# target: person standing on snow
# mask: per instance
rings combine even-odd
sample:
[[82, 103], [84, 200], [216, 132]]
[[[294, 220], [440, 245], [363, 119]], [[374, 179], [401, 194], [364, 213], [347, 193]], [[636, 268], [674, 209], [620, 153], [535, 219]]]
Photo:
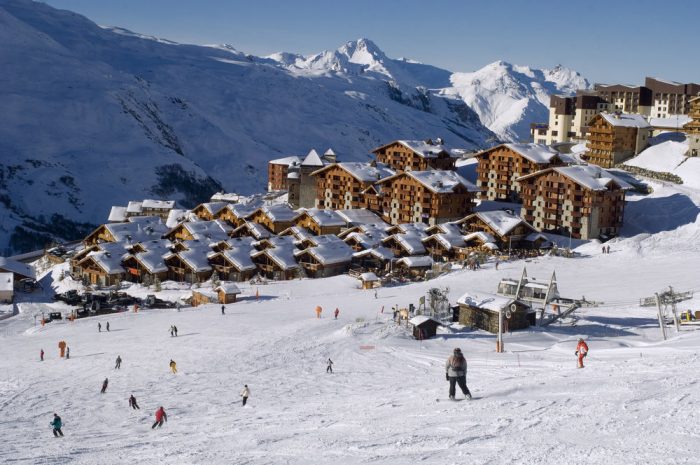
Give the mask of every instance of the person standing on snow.
[[171, 337], [174, 337], [174, 327], [175, 326], [171, 325], [170, 330]]
[[61, 429], [62, 427], [62, 421], [60, 417], [55, 413], [54, 412], [54, 417], [52, 422], [50, 422], [50, 425], [53, 429], [53, 435], [56, 437], [62, 437], [64, 436]]
[[339, 314], [339, 310], [337, 307], [334, 312], [334, 316], [337, 321], [337, 319]]
[[108, 321], [106, 324], [106, 329], [109, 333], [110, 329], [110, 325]]
[[327, 368], [326, 372], [332, 374], [333, 372], [333, 368], [332, 370], [333, 363], [331, 359], [329, 358], [327, 362]]
[[575, 354], [578, 356], [578, 363], [577, 368], [584, 368], [583, 360], [587, 355], [589, 349], [586, 343], [583, 338], [579, 338], [578, 343]]
[[101, 394], [104, 394], [106, 392], [108, 385], [108, 378], [105, 378], [102, 385]]
[[98, 322], [98, 332], [101, 332], [101, 324], [102, 323]]
[[463, 393], [468, 399], [472, 398], [471, 394], [466, 384], [467, 362], [460, 348], [455, 348], [452, 355], [448, 358], [445, 366], [446, 368], [446, 380], [450, 382], [449, 393], [449, 398], [454, 401], [456, 391], [455, 384], [458, 384]]
[[40, 361], [44, 361], [44, 352], [43, 347], [40, 351]]
[[175, 337], [177, 337], [178, 330], [176, 326], [174, 325], [173, 324], [173, 329]]
[[171, 359], [169, 365], [170, 368], [173, 374], [176, 374], [177, 372], [176, 362], [175, 361]]
[[250, 391], [248, 385], [246, 384], [243, 389], [240, 395], [241, 395], [242, 399], [242, 406], [245, 406], [247, 402], [247, 400], [250, 394]]
[[121, 355], [118, 355], [115, 365], [115, 369], [120, 369], [121, 364], [122, 360], [120, 356]]
[[221, 314], [224, 315], [225, 315], [225, 307], [223, 304], [221, 307]]
[[317, 319], [320, 319], [321, 317], [322, 312], [322, 308], [321, 306], [317, 306], [315, 309], [316, 315], [317, 315]]
[[152, 430], [156, 428], [156, 426], [160, 428], [163, 424], [165, 422], [167, 422], [167, 415], [163, 407], [164, 406], [160, 406], [158, 410], [156, 411], [155, 416], [155, 421], [152, 426]]
[[140, 408], [137, 403], [135, 396], [132, 394], [129, 399], [129, 406], [133, 409], [140, 409]]
[[66, 359], [69, 359], [70, 357], [70, 347], [66, 347]]

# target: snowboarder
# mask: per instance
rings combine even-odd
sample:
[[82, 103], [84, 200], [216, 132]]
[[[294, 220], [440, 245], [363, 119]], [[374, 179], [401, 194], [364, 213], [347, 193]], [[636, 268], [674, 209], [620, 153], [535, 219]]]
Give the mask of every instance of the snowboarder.
[[68, 347], [66, 347], [66, 359], [69, 359], [70, 357], [70, 348]]
[[455, 400], [455, 384], [458, 384], [463, 393], [469, 399], [473, 398], [466, 384], [467, 362], [460, 348], [455, 348], [452, 355], [448, 358], [445, 366], [446, 368], [446, 380], [450, 382], [449, 393], [449, 397], [451, 400]]
[[101, 323], [98, 322], [98, 332], [101, 332]]
[[247, 402], [247, 400], [250, 394], [250, 391], [247, 384], [245, 384], [243, 389], [240, 395], [241, 395], [242, 399], [242, 406], [245, 406]]
[[337, 321], [337, 319], [339, 314], [339, 310], [337, 307], [334, 312], [334, 316]]
[[133, 409], [140, 409], [140, 408], [137, 403], [137, 401], [134, 395], [132, 394], [129, 399], [129, 406]]
[[316, 314], [318, 319], [322, 318], [321, 317], [322, 312], [322, 308], [321, 306], [317, 306], [315, 309]]
[[108, 385], [108, 378], [105, 378], [102, 385], [101, 394], [104, 394], [106, 392]]
[[578, 363], [577, 368], [584, 368], [583, 360], [587, 355], [588, 350], [589, 350], [587, 345], [583, 338], [578, 339], [578, 343], [575, 354], [578, 356]]
[[117, 358], [116, 357], [115, 369], [120, 369], [121, 364], [122, 360], [119, 354]]
[[175, 337], [177, 337], [178, 331], [177, 327], [174, 325], [173, 324], [173, 329]]
[[44, 352], [43, 347], [40, 351], [40, 361], [44, 361]]
[[176, 361], [175, 363], [175, 361], [171, 359], [169, 365], [171, 370], [173, 374], [177, 373]]
[[225, 307], [223, 304], [221, 307], [221, 314], [224, 315], [225, 315]]
[[62, 427], [62, 421], [60, 417], [55, 413], [54, 412], [54, 417], [52, 422], [50, 422], [50, 425], [53, 429], [53, 435], [56, 437], [63, 437], [63, 434], [61, 429]]
[[110, 325], [108, 321], [106, 324], [106, 329], [109, 333], [110, 329]]
[[332, 360], [329, 358], [327, 362], [327, 368], [326, 372], [332, 374], [333, 372], [332, 366], [333, 364]]
[[152, 430], [156, 428], [156, 426], [160, 428], [163, 424], [165, 422], [167, 422], [167, 415], [163, 407], [164, 406], [160, 406], [156, 412], [155, 415], [155, 421], [152, 426]]

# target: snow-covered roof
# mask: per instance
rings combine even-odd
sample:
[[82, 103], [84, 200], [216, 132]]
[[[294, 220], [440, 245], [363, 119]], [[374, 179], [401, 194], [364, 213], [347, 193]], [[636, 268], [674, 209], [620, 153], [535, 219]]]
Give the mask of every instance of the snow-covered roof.
[[251, 261], [251, 254], [255, 250], [250, 246], [242, 246], [231, 249], [224, 249], [221, 253], [228, 261], [234, 264], [239, 271], [245, 271], [255, 269], [256, 265]]
[[211, 266], [208, 261], [208, 250], [200, 247], [197, 247], [185, 250], [178, 253], [178, 256], [194, 270], [197, 272], [202, 272], [210, 270]]
[[114, 253], [110, 251], [96, 250], [88, 253], [86, 257], [80, 263], [90, 258], [109, 275], [121, 274], [125, 271], [121, 265], [123, 257], [123, 255]]
[[210, 214], [215, 215], [228, 205], [228, 203], [224, 202], [207, 202], [200, 205], [210, 213]]
[[302, 166], [316, 166], [320, 167], [324, 166], [324, 162], [318, 154], [315, 149], [312, 149], [307, 155], [302, 162], [301, 161]]
[[108, 222], [122, 222], [126, 221], [127, 207], [119, 206], [112, 206], [108, 218]]
[[651, 127], [658, 128], [675, 128], [682, 129], [684, 125], [692, 121], [692, 117], [682, 114], [677, 115], [671, 115], [667, 117], [663, 118], [649, 118], [649, 123]]
[[411, 325], [415, 326], [419, 326], [429, 321], [432, 321], [436, 323], [440, 324], [440, 322], [428, 316], [424, 315], [417, 315], [412, 318], [408, 321]]
[[231, 238], [225, 241], [231, 248], [242, 247], [252, 247], [255, 241], [254, 237], [246, 236], [241, 237]]
[[372, 256], [381, 260], [394, 260], [394, 255], [391, 250], [383, 246], [376, 246], [371, 248], [370, 248], [354, 253], [353, 257], [357, 258], [361, 258], [368, 255]]
[[347, 247], [347, 244], [343, 240], [332, 234], [324, 234], [326, 235], [310, 236], [304, 239], [309, 242], [315, 246], [326, 244], [342, 244]]
[[288, 246], [279, 246], [265, 249], [265, 250], [255, 253], [251, 256], [256, 257], [265, 254], [283, 270], [289, 270], [298, 268], [299, 266], [296, 261], [294, 252], [295, 248], [292, 246], [286, 245]]
[[315, 222], [321, 227], [342, 226], [346, 226], [346, 222], [335, 210], [325, 209], [312, 208], [302, 211], [296, 216], [295, 220], [302, 216], [303, 214], [307, 214]]
[[245, 229], [247, 229], [254, 239], [259, 240], [271, 237], [272, 233], [268, 229], [262, 225], [257, 223], [247, 221], [235, 230], [235, 232]]
[[14, 274], [10, 272], [2, 272], [0, 275], [0, 291], [13, 291], [14, 283]]
[[449, 234], [461, 234], [461, 227], [459, 223], [455, 222], [445, 222], [447, 223], [442, 223], [431, 226], [426, 230], [426, 233], [430, 233], [434, 234], [438, 233]]
[[116, 242], [136, 243], [151, 240], [160, 237], [167, 232], [167, 227], [161, 223], [155, 223], [151, 222], [143, 223], [137, 219], [135, 222], [115, 223], [104, 224], [104, 226], [114, 238]]
[[599, 114], [611, 125], [617, 127], [625, 127], [648, 128], [651, 126], [644, 116], [637, 114], [613, 114], [604, 112]]
[[210, 221], [205, 221], [189, 222], [183, 223], [183, 227], [197, 240], [208, 241], [222, 241], [228, 239], [228, 233], [233, 230], [226, 222], [219, 220], [212, 220]]
[[333, 148], [329, 148], [324, 152], [324, 156], [336, 156], [336, 153], [331, 149]]
[[413, 256], [409, 257], [404, 257], [398, 260], [397, 263], [405, 265], [409, 268], [432, 267], [433, 263], [433, 259], [429, 256]]
[[433, 142], [431, 143], [421, 140], [397, 140], [397, 141], [386, 144], [371, 151], [375, 152], [394, 143], [398, 143], [409, 149], [419, 156], [425, 158], [436, 158], [439, 154], [444, 152], [451, 156], [453, 156], [452, 150], [448, 148], [444, 145]]
[[480, 192], [479, 188], [458, 174], [454, 171], [446, 170], [430, 170], [428, 171], [409, 171], [402, 173], [412, 177], [433, 192], [440, 193], [452, 193], [458, 185], [462, 185], [468, 192]]
[[224, 207], [227, 209], [234, 215], [238, 218], [244, 218], [256, 211], [257, 207], [252, 205], [244, 204], [228, 204]]
[[228, 295], [235, 294], [239, 294], [242, 292], [234, 282], [221, 281], [219, 285], [213, 290], [217, 291], [221, 291]]
[[300, 164], [301, 162], [301, 158], [297, 156], [289, 156], [284, 158], [274, 159], [269, 161], [269, 164], [281, 165], [285, 165], [288, 166], [294, 164]]
[[461, 296], [457, 301], [458, 304], [463, 304], [472, 307], [480, 308], [496, 312], [500, 310], [506, 310], [515, 300], [495, 294], [469, 292]]
[[548, 164], [560, 153], [548, 146], [543, 144], [525, 143], [508, 143], [504, 146], [518, 153], [527, 159], [537, 164]]
[[283, 204], [278, 204], [274, 205], [267, 205], [259, 208], [259, 210], [274, 222], [292, 222], [297, 215], [297, 212], [287, 205]]
[[382, 240], [382, 243], [386, 243], [393, 238], [396, 242], [400, 244], [402, 248], [411, 255], [417, 255], [425, 253], [426, 250], [422, 242], [422, 240], [425, 236], [415, 232], [416, 231], [411, 231], [401, 234], [395, 234]]
[[443, 233], [437, 233], [422, 239], [422, 242], [425, 243], [432, 239], [438, 241], [445, 249], [450, 250], [454, 247], [461, 247], [465, 245], [465, 240], [461, 234], [451, 233], [447, 234]]
[[231, 203], [237, 203], [240, 199], [240, 195], [235, 193], [218, 192], [213, 195], [210, 200], [213, 202], [217, 201], [221, 201]]
[[172, 209], [175, 205], [175, 201], [169, 200], [163, 200], [145, 199], [142, 203], [142, 209], [148, 208], [151, 209]]
[[168, 268], [164, 261], [164, 255], [168, 251], [156, 250], [148, 250], [148, 251], [135, 254], [134, 257], [151, 273], [159, 273], [168, 271]]
[[294, 255], [300, 256], [306, 253], [315, 258], [321, 265], [330, 265], [351, 262], [353, 255], [353, 250], [348, 245], [341, 241], [333, 242], [323, 243], [317, 246], [310, 247], [302, 251], [297, 251]]
[[127, 208], [127, 212], [130, 213], [141, 213], [142, 209], [142, 202], [140, 201], [129, 201]]
[[473, 240], [477, 240], [485, 244], [490, 243], [496, 242], [494, 236], [488, 233], [482, 231], [478, 231], [467, 234], [463, 238], [466, 243]]
[[[377, 162], [374, 167], [372, 163], [354, 162], [344, 162], [331, 165], [325, 168], [329, 168], [332, 166], [337, 166], [346, 171], [355, 178], [361, 182], [367, 183], [371, 182], [375, 182], [381, 179], [394, 175], [395, 172], [383, 164]], [[317, 173], [321, 170], [314, 172]]]
[[172, 209], [168, 212], [168, 216], [165, 223], [167, 227], [171, 229], [175, 227], [180, 223], [188, 219], [189, 219], [189, 215], [190, 211], [183, 209]]
[[152, 215], [138, 215], [136, 216], [131, 216], [127, 218], [127, 222], [134, 223], [138, 223], [143, 226], [156, 225], [162, 225], [162, 220], [160, 216]]
[[137, 243], [146, 251], [160, 252], [165, 253], [169, 251], [172, 244], [169, 240], [165, 239], [155, 239]]
[[576, 166], [560, 167], [555, 168], [556, 171], [568, 177], [578, 184], [593, 190], [606, 190], [609, 184], [612, 182], [616, 183], [621, 189], [626, 190], [633, 189], [633, 186], [610, 172], [596, 165], [574, 165]]
[[425, 231], [430, 227], [424, 223], [418, 222], [412, 223], [403, 223], [392, 226], [387, 225], [383, 225], [385, 228], [385, 230], [397, 230], [403, 233], [414, 232], [425, 236]]
[[360, 275], [360, 279], [365, 282], [374, 282], [379, 281], [379, 279], [375, 273], [371, 272], [365, 272]]
[[486, 224], [497, 234], [502, 237], [506, 235], [515, 228], [521, 224], [525, 224], [534, 230], [531, 226], [519, 217], [502, 210], [493, 210], [474, 213], [459, 221], [464, 222], [471, 218], [476, 217]]
[[347, 226], [351, 226], [363, 224], [382, 223], [381, 218], [377, 215], [369, 210], [364, 208], [358, 209], [348, 209], [336, 210], [337, 214], [346, 221]]
[[355, 232], [348, 234], [343, 240], [347, 243], [353, 241], [360, 245], [365, 249], [373, 247], [381, 243], [381, 241], [388, 236], [384, 231], [378, 230], [375, 232], [369, 232], [365, 233]]

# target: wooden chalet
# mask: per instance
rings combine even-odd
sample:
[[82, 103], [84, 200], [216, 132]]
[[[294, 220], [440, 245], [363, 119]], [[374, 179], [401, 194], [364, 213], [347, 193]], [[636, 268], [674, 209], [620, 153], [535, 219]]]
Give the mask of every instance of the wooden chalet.
[[612, 168], [617, 164], [641, 152], [648, 144], [648, 139], [651, 133], [651, 126], [643, 116], [638, 114], [604, 113], [594, 115], [589, 123], [586, 139], [586, 145], [588, 149], [585, 156], [589, 162], [605, 168]]
[[78, 263], [81, 279], [88, 284], [102, 286], [111, 286], [116, 284], [123, 280], [125, 276], [125, 271], [121, 264], [121, 255], [112, 255], [111, 251], [91, 251]]
[[412, 326], [412, 334], [415, 339], [422, 340], [432, 338], [437, 335], [437, 328], [441, 326], [441, 323], [430, 317], [423, 315], [416, 315], [407, 322]]
[[7, 273], [12, 273], [13, 277], [13, 286], [19, 287], [22, 280], [26, 279], [35, 280], [36, 278], [35, 270], [33, 266], [5, 257], [0, 257], [0, 272]]
[[201, 219], [205, 221], [210, 221], [215, 219], [219, 219], [219, 213], [229, 204], [225, 202], [207, 202], [197, 205], [193, 210], [192, 208], [192, 213]]
[[288, 188], [287, 180], [290, 166], [301, 164], [301, 158], [297, 156], [289, 156], [283, 158], [271, 160], [268, 163], [268, 191], [273, 192], [271, 191], [287, 190]]
[[244, 204], [231, 204], [229, 203], [217, 213], [216, 219], [224, 221], [236, 229], [247, 221], [246, 218], [256, 210], [254, 208]]
[[204, 247], [197, 247], [176, 253], [167, 254], [164, 258], [165, 262], [168, 268], [168, 279], [179, 282], [197, 283], [205, 281], [210, 278], [213, 272], [213, 268], [208, 261], [209, 250]]
[[394, 174], [394, 172], [384, 165], [375, 163], [346, 162], [330, 164], [310, 174], [315, 178], [317, 190], [316, 197], [316, 207], [335, 210], [342, 209], [358, 209], [366, 207], [363, 197], [363, 192], [366, 188], [380, 180]]
[[521, 187], [517, 180], [518, 178], [551, 166], [558, 166], [564, 164], [560, 154], [550, 147], [539, 144], [521, 144], [510, 143], [497, 146], [481, 152], [475, 156], [478, 160], [476, 185], [481, 189], [481, 197], [490, 200], [496, 200], [519, 201]]
[[133, 282], [148, 284], [154, 283], [156, 279], [163, 281], [167, 279], [168, 275], [168, 268], [163, 257], [164, 253], [162, 250], [148, 251], [140, 252], [128, 255], [124, 260], [122, 264], [125, 270], [125, 280]]
[[[526, 243], [526, 238], [531, 234], [536, 232], [535, 228], [523, 219], [507, 211], [501, 210], [494, 210], [474, 213], [456, 222], [461, 228], [464, 235], [472, 233], [481, 232], [487, 233], [491, 240], [485, 242], [493, 242], [502, 250], [506, 250], [510, 248], [518, 248], [523, 247]], [[527, 242], [528, 246], [532, 243]]]
[[229, 304], [237, 302], [237, 295], [241, 294], [240, 290], [234, 283], [226, 282], [221, 282], [219, 285], [212, 289], [201, 289], [193, 290], [192, 295], [192, 306], [196, 307], [200, 305], [211, 304]]
[[536, 324], [536, 314], [527, 303], [494, 294], [486, 294], [466, 293], [458, 299], [459, 311], [459, 323], [465, 326], [484, 330], [496, 334], [498, 333], [499, 319], [499, 312], [502, 319], [502, 328], [504, 332], [527, 328]]
[[381, 281], [375, 273], [371, 272], [365, 272], [360, 274], [360, 284], [361, 288], [366, 290], [370, 289], [374, 289], [381, 286]]
[[343, 242], [339, 240], [331, 243], [326, 243], [295, 252], [296, 259], [305, 272], [308, 277], [316, 278], [334, 276], [347, 272], [350, 266], [353, 256], [353, 252], [351, 248]]
[[683, 130], [687, 135], [688, 145], [689, 143], [688, 155], [695, 157], [700, 155], [700, 95], [689, 100], [690, 109], [688, 114], [690, 121], [683, 126]]
[[173, 242], [178, 241], [190, 241], [197, 240], [211, 242], [215, 242], [228, 239], [232, 229], [227, 223], [221, 220], [214, 220], [210, 221], [206, 221], [184, 222], [179, 224], [163, 236]]
[[568, 234], [577, 239], [590, 239], [600, 237], [614, 237], [623, 223], [625, 196], [625, 191], [633, 188], [629, 184], [609, 172], [595, 165], [573, 166], [552, 168], [535, 173], [519, 179], [523, 186], [523, 207], [521, 211], [521, 217], [539, 231], [545, 231]]
[[390, 270], [391, 264], [395, 258], [392, 251], [382, 246], [375, 247], [353, 253], [352, 263], [353, 267], [382, 274]]
[[262, 225], [272, 233], [277, 234], [293, 225], [297, 213], [289, 207], [285, 205], [272, 205], [268, 206], [264, 206], [257, 209], [247, 217], [248, 221]]
[[385, 220], [392, 224], [412, 222], [421, 222], [432, 225], [461, 218], [471, 212], [473, 204], [473, 198], [478, 191], [477, 187], [469, 182], [454, 171], [411, 171], [401, 172], [377, 182], [381, 187], [382, 196], [381, 201], [383, 216]]
[[252, 245], [240, 247], [222, 250], [209, 256], [209, 263], [217, 273], [220, 279], [239, 282], [251, 279], [257, 272], [257, 267], [251, 258], [251, 253], [256, 252]]
[[233, 230], [229, 235], [233, 238], [243, 238], [248, 237], [252, 238], [256, 240], [262, 240], [270, 237], [273, 235], [264, 225], [252, 222], [245, 222]]
[[270, 279], [281, 280], [286, 280], [293, 279], [299, 276], [300, 271], [300, 267], [296, 261], [294, 254], [294, 248], [286, 246], [281, 246], [277, 247], [272, 247], [253, 253], [251, 257], [253, 261], [257, 266], [260, 274]]
[[384, 145], [373, 150], [372, 151], [378, 163], [383, 163], [395, 171], [455, 170], [456, 156], [446, 147], [440, 139], [433, 140], [428, 139], [423, 141], [419, 140], [398, 140]]
[[428, 271], [431, 271], [434, 263], [431, 257], [427, 256], [412, 256], [410, 257], [403, 257], [396, 261], [394, 268], [399, 274], [413, 278], [424, 277]]
[[404, 234], [398, 233], [387, 237], [381, 241], [382, 245], [390, 250], [397, 257], [402, 257], [418, 255], [422, 255], [426, 253], [425, 247], [422, 241], [425, 236], [413, 232], [409, 232]]
[[462, 234], [452, 233], [435, 233], [423, 239], [422, 240], [424, 247], [431, 258], [435, 261], [440, 262], [455, 260], [458, 248], [465, 246], [465, 242]]
[[301, 212], [294, 219], [294, 224], [316, 235], [334, 234], [338, 235], [346, 225], [345, 220], [333, 210], [312, 208]]

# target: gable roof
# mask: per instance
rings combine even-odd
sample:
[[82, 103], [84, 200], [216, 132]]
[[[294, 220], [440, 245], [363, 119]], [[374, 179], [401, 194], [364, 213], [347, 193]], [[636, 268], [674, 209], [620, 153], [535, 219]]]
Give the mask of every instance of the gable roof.
[[250, 244], [249, 246], [243, 246], [224, 250], [220, 252], [230, 263], [234, 264], [239, 271], [244, 271], [256, 269], [256, 267], [251, 258], [251, 254], [255, 251]]
[[302, 166], [317, 166], [321, 167], [324, 166], [324, 162], [323, 162], [318, 154], [315, 149], [312, 149], [307, 155], [301, 163]]
[[[297, 156], [289, 156], [287, 157], [271, 160], [267, 163], [271, 164], [280, 165], [284, 165], [289, 166], [293, 164], [300, 164], [301, 162], [301, 158]], [[212, 196], [212, 200], [214, 200], [213, 198]]]
[[471, 214], [456, 223], [463, 224], [468, 220], [475, 217], [479, 219], [487, 225], [497, 234], [502, 237], [506, 235], [515, 228], [520, 225], [523, 224], [528, 227], [531, 231], [535, 231], [535, 228], [521, 218], [502, 210], [495, 210], [491, 211], [484, 211]]
[[353, 256], [353, 250], [348, 245], [341, 241], [336, 242], [331, 242], [323, 243], [317, 246], [307, 248], [307, 249], [295, 252], [295, 256], [300, 256], [306, 253], [310, 255], [320, 263], [324, 265], [329, 265], [341, 263], [346, 263], [351, 261]]
[[454, 171], [446, 170], [428, 170], [426, 171], [405, 171], [379, 181], [380, 184], [393, 179], [403, 176], [408, 176], [413, 178], [429, 190], [436, 193], [451, 193], [455, 191], [456, 187], [460, 185], [470, 192], [477, 192], [481, 191], [478, 187], [471, 183]]
[[169, 200], [164, 200], [144, 199], [141, 203], [141, 208], [162, 209], [172, 209], [175, 205], [175, 201]]
[[146, 268], [149, 273], [154, 273], [167, 272], [168, 268], [164, 260], [164, 255], [167, 253], [159, 250], [148, 250], [148, 251], [135, 254], [134, 258]]
[[248, 217], [252, 217], [256, 213], [259, 211], [269, 218], [274, 222], [292, 222], [297, 215], [297, 212], [287, 205], [283, 204], [278, 204], [276, 205], [268, 205], [260, 207], [248, 215]]
[[312, 175], [316, 175], [334, 167], [338, 167], [342, 169], [359, 181], [365, 183], [371, 183], [395, 174], [395, 172], [382, 163], [345, 162], [328, 165], [310, 174]]
[[287, 246], [279, 246], [263, 250], [252, 254], [251, 256], [254, 257], [265, 255], [278, 265], [283, 270], [290, 270], [298, 268], [300, 267], [296, 261], [294, 253], [295, 249], [293, 246], [285, 245]]
[[24, 263], [4, 257], [0, 257], [0, 269], [20, 275], [29, 278], [35, 279], [36, 275], [33, 267]]
[[346, 209], [336, 210], [337, 214], [346, 221], [346, 226], [352, 226], [362, 224], [382, 223], [383, 221], [380, 217], [371, 211], [365, 208], [361, 208], [359, 209]]
[[112, 206], [108, 218], [108, 222], [122, 222], [126, 221], [127, 207], [119, 206]]
[[633, 189], [633, 186], [610, 172], [596, 165], [573, 165], [571, 166], [550, 168], [543, 170], [518, 178], [518, 181], [539, 176], [553, 170], [567, 177], [576, 183], [588, 189], [596, 191], [606, 191], [611, 183], [615, 183], [623, 190], [628, 190]]
[[314, 222], [320, 226], [332, 227], [333, 226], [346, 226], [346, 221], [334, 210], [326, 209], [310, 208], [299, 213], [294, 219], [295, 221], [305, 214], [309, 216]]
[[412, 231], [410, 232], [401, 234], [401, 233], [392, 235], [380, 241], [384, 244], [392, 239], [396, 241], [399, 245], [411, 255], [417, 255], [425, 253], [426, 250], [422, 242], [424, 235]]
[[403, 257], [397, 261], [398, 264], [402, 264], [410, 268], [428, 267], [432, 267], [433, 263], [433, 259], [429, 256], [412, 256], [410, 257]]
[[272, 234], [267, 228], [260, 224], [254, 222], [246, 221], [232, 232], [236, 233], [243, 229], [247, 229], [250, 233], [252, 237], [258, 240], [264, 239], [270, 237]]
[[442, 152], [452, 157], [454, 157], [452, 150], [448, 148], [443, 144], [438, 144], [431, 141], [431, 143], [421, 140], [396, 140], [371, 150], [372, 154], [382, 149], [398, 143], [409, 149], [417, 155], [423, 158], [437, 158]]
[[494, 294], [469, 292], [462, 295], [457, 301], [458, 304], [463, 304], [472, 307], [480, 308], [496, 312], [507, 309], [516, 300]]
[[643, 115], [635, 114], [614, 114], [603, 112], [598, 114], [612, 126], [619, 127], [649, 128], [650, 125]]

